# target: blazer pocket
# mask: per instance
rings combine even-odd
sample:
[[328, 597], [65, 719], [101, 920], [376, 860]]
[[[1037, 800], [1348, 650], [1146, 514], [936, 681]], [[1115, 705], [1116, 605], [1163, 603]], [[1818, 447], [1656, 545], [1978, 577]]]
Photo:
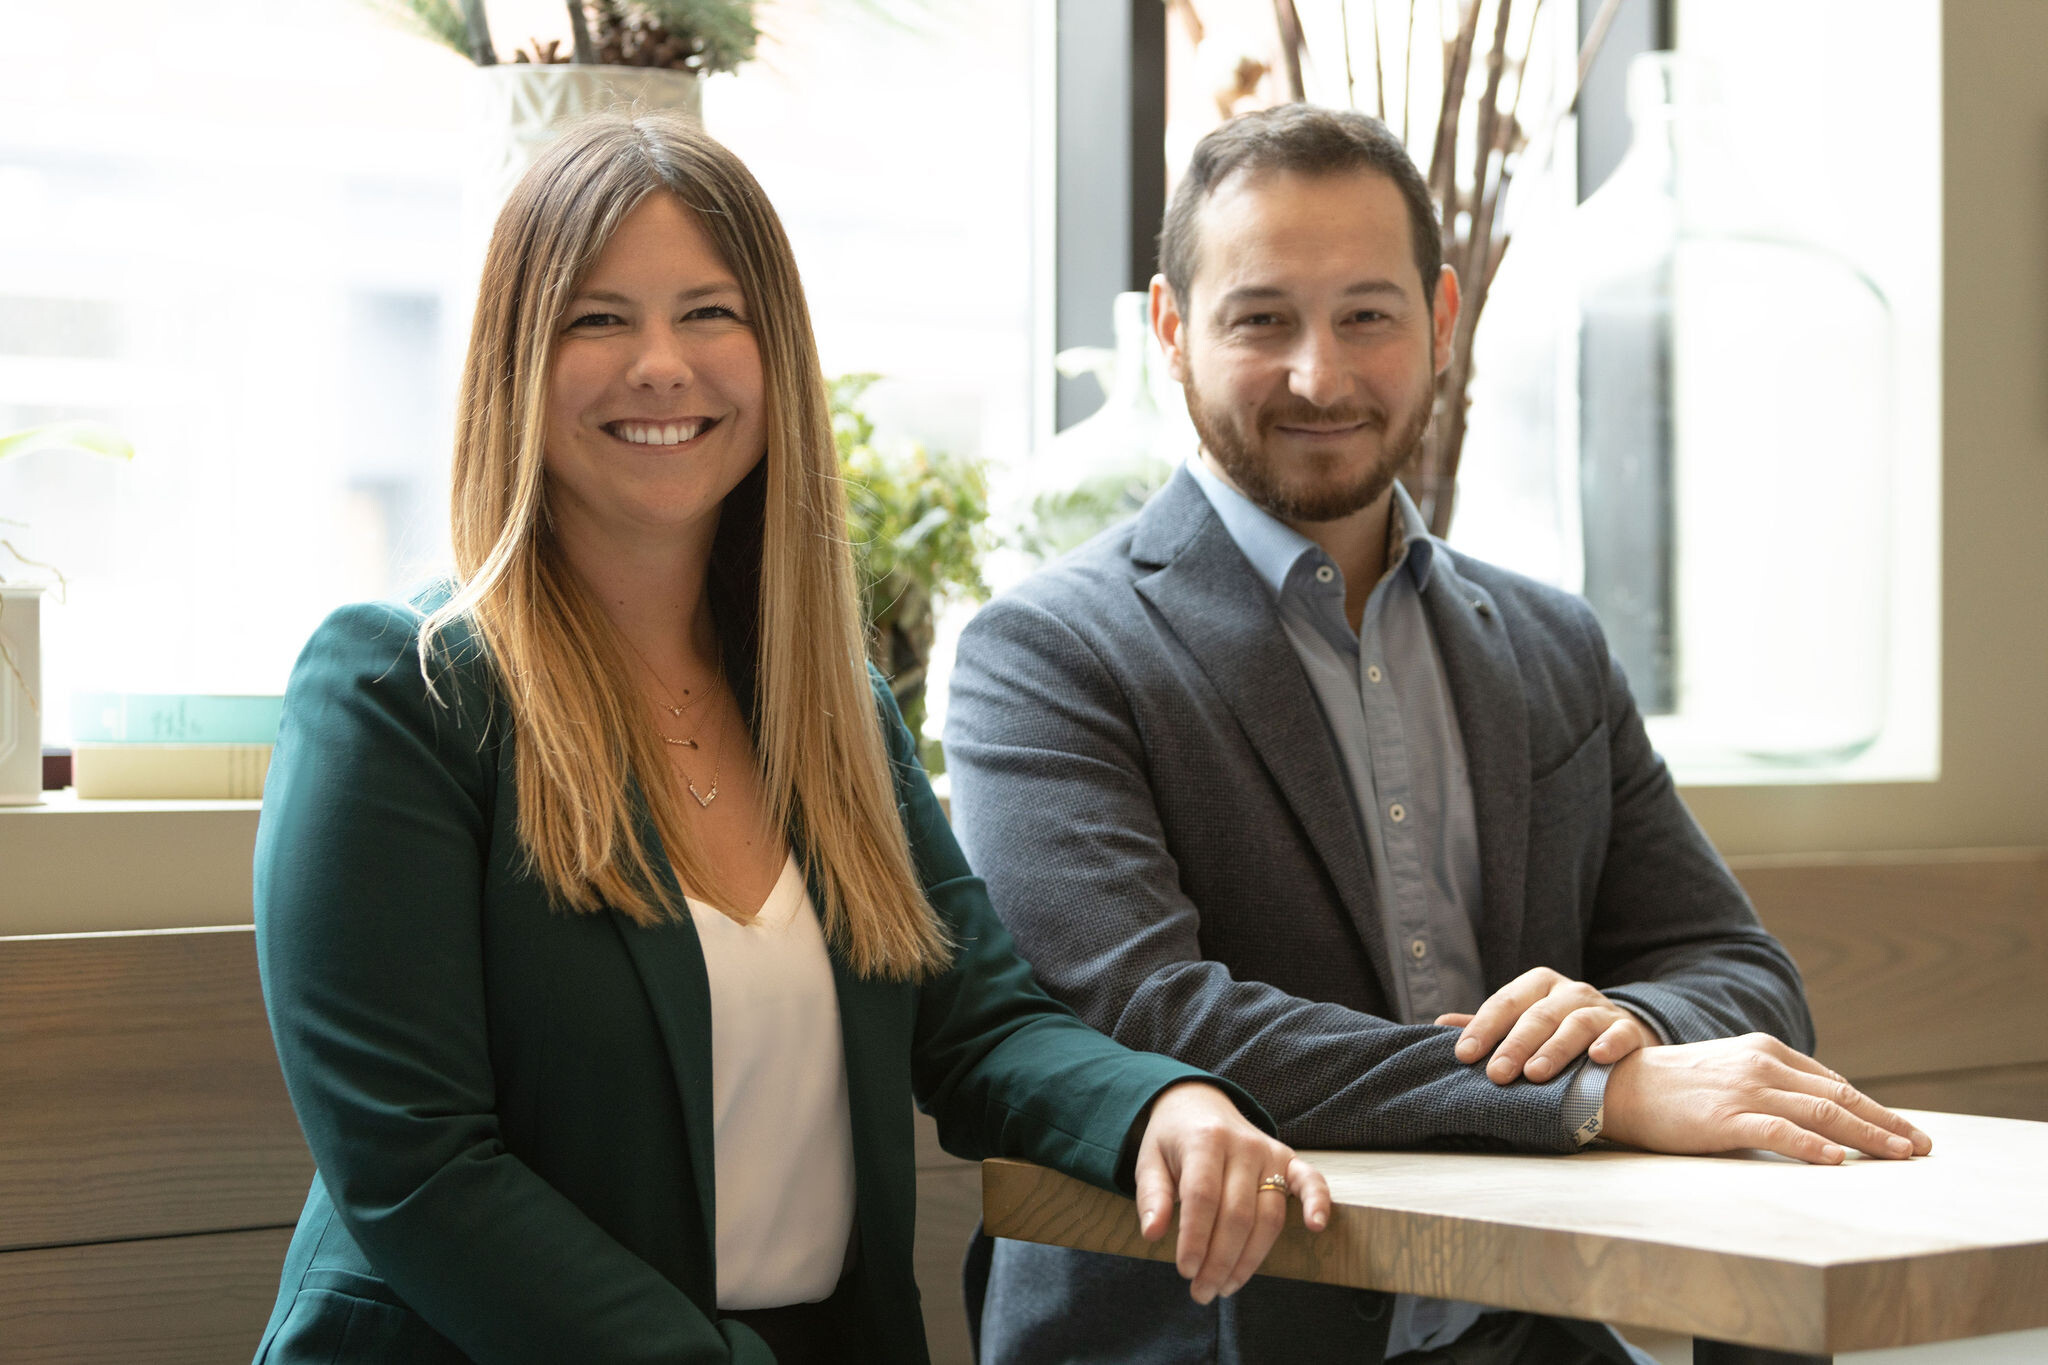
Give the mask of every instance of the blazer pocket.
[[1566, 759], [1544, 775], [1532, 780], [1530, 792], [1530, 827], [1532, 831], [1546, 828], [1575, 815], [1595, 799], [1605, 799], [1609, 788], [1610, 770], [1607, 727], [1603, 721]]
[[[410, 1365], [469, 1365], [469, 1358], [410, 1309], [386, 1300], [328, 1288], [306, 1287], [299, 1290], [264, 1359], [266, 1365], [336, 1365], [403, 1361]], [[326, 1280], [347, 1272], [313, 1272]]]

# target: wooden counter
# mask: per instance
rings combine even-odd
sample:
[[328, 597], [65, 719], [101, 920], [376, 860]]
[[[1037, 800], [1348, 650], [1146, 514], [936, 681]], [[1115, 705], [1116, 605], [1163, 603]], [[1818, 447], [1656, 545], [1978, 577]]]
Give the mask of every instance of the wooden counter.
[[[1329, 1230], [1311, 1237], [1295, 1218], [1267, 1261], [1267, 1273], [1327, 1283], [1468, 1300], [1508, 1308], [1594, 1319], [1809, 1355], [1918, 1344], [2048, 1325], [2048, 1124], [1914, 1111], [1909, 1114], [1935, 1141], [1933, 1155], [1902, 1163], [1853, 1158], [1838, 1168], [1813, 1167], [1758, 1153], [1709, 1158], [1661, 1156], [1610, 1148], [1569, 1156], [1399, 1152], [1305, 1152], [1328, 1176], [1338, 1206]], [[1154, 1247], [1139, 1240], [1132, 1202], [1025, 1163], [984, 1163], [984, 1218], [992, 1235], [1171, 1261], [1172, 1233]]]

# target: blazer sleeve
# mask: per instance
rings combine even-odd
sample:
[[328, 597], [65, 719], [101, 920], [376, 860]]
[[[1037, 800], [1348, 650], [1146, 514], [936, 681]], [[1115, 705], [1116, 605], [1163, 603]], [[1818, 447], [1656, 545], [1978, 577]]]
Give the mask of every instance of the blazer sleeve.
[[[948, 703], [947, 755], [954, 778], [954, 817], [1024, 953], [1053, 992], [1118, 1041], [1185, 1059], [1246, 1085], [1275, 1116], [1282, 1140], [1306, 1148], [1458, 1146], [1565, 1152], [1576, 1149], [1563, 1115], [1571, 1068], [1546, 1083], [1498, 1086], [1454, 1056], [1456, 1029], [1399, 1023], [1234, 975], [1202, 950], [1203, 909], [1185, 892], [1151, 789], [1144, 746], [1118, 676], [1069, 625], [1015, 594], [985, 607], [961, 638]], [[1235, 907], [1240, 915], [1268, 914], [1275, 937], [1287, 938], [1286, 906], [1277, 895], [1271, 907]]]
[[734, 1323], [714, 1323], [680, 1289], [616, 1241], [508, 1150], [501, 1137], [486, 1022], [482, 926], [497, 754], [486, 733], [492, 699], [479, 674], [447, 669], [439, 680], [446, 706], [428, 698], [419, 667], [416, 614], [392, 605], [345, 607], [317, 630], [295, 669], [266, 790], [255, 858], [255, 925], [265, 999], [290, 1097], [339, 1218], [393, 1292], [469, 1356], [483, 1362], [773, 1362], [760, 1338]]
[[989, 903], [984, 883], [971, 873], [916, 755], [916, 747], [887, 687], [876, 678], [877, 703], [882, 709], [901, 812], [919, 880], [953, 940], [955, 957], [948, 969], [918, 989], [911, 1078], [917, 1104], [936, 1119], [941, 1146], [956, 1156], [975, 1160], [998, 1156], [1032, 1161], [1103, 1188], [1131, 1195], [1141, 1120], [1160, 1091], [1185, 1079], [1203, 1080], [1224, 1090], [1247, 1118], [1271, 1134], [1274, 1122], [1242, 1088], [1185, 1063], [1119, 1045], [1044, 992]]

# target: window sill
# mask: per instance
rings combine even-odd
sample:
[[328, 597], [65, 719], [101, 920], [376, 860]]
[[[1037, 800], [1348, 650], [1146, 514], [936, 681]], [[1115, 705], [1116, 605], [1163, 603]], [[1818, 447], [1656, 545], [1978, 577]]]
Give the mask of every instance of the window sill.
[[1940, 776], [1938, 741], [1932, 725], [1894, 724], [1870, 747], [1847, 757], [1777, 758], [1730, 752], [1677, 717], [1655, 716], [1646, 718], [1646, 728], [1653, 747], [1665, 759], [1679, 787], [1751, 787], [1849, 785], [1938, 781]]
[[250, 875], [259, 801], [82, 801], [68, 791], [47, 793], [41, 805], [0, 807], [0, 866], [8, 870], [0, 889], [0, 936], [201, 927], [252, 922]]

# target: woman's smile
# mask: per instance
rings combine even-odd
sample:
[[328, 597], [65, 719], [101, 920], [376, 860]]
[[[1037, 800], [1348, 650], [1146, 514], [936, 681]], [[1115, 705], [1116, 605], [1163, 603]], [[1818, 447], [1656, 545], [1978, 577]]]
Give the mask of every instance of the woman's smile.
[[604, 424], [602, 429], [615, 438], [631, 444], [649, 446], [678, 447], [689, 444], [716, 424], [716, 418], [696, 417], [659, 420], [622, 420]]

